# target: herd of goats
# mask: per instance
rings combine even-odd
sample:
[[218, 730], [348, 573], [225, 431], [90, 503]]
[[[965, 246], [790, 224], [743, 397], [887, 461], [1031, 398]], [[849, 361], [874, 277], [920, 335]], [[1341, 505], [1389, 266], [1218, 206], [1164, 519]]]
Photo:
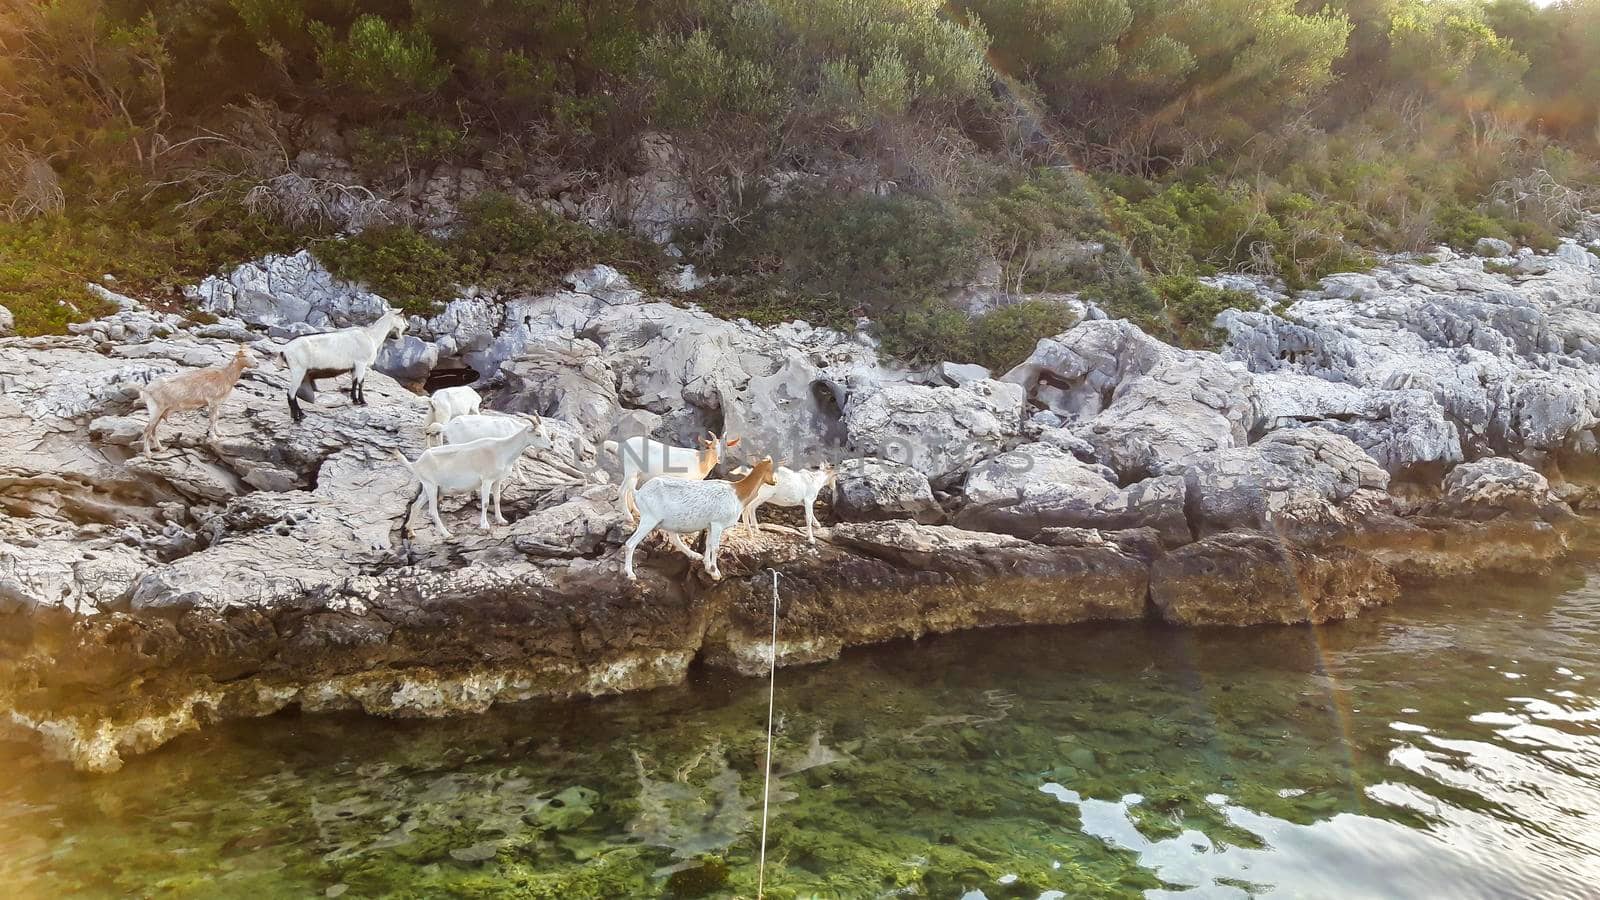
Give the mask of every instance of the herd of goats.
[[[769, 455], [736, 480], [707, 479], [724, 449], [740, 442], [708, 434], [699, 448], [674, 447], [643, 436], [604, 442], [602, 449], [617, 456], [623, 468], [618, 500], [638, 526], [625, 544], [624, 573], [634, 579], [633, 556], [637, 546], [659, 528], [674, 547], [702, 564], [712, 579], [721, 577], [716, 561], [723, 533], [741, 521], [754, 528], [760, 505], [804, 506], [808, 540], [814, 541], [814, 500], [837, 475], [831, 464], [804, 471], [776, 465]], [[553, 446], [544, 422], [536, 416], [484, 415], [479, 394], [465, 386], [440, 389], [431, 395], [424, 425], [426, 449], [414, 462], [395, 452], [420, 483], [407, 509], [407, 518], [419, 498], [426, 495], [433, 524], [444, 538], [452, 536], [438, 515], [439, 492], [479, 490], [481, 529], [489, 530], [488, 507], [492, 494], [496, 522], [508, 524], [499, 507], [502, 488], [526, 449], [547, 450]], [[298, 400], [315, 401], [316, 379], [351, 373], [351, 402], [365, 406], [364, 381], [385, 339], [402, 337], [406, 321], [398, 311], [388, 310], [373, 324], [296, 337], [278, 351], [288, 369], [287, 398], [292, 419], [298, 423], [305, 417]], [[215, 441], [218, 413], [245, 370], [256, 364], [242, 345], [227, 363], [175, 374], [150, 383], [141, 394], [150, 416], [142, 435], [144, 453], [162, 449], [155, 430], [170, 413], [206, 409], [209, 415], [208, 438]], [[694, 552], [683, 538], [703, 531], [707, 534], [704, 554]]]

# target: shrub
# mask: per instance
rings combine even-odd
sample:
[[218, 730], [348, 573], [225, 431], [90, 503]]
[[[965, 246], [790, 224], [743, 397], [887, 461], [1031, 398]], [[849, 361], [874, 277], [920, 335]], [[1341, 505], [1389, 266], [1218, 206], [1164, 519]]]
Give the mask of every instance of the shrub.
[[1439, 240], [1457, 249], [1470, 250], [1480, 238], [1492, 238], [1509, 241], [1513, 236], [1503, 224], [1475, 209], [1456, 203], [1451, 203], [1441, 209], [1436, 218]]
[[653, 287], [666, 264], [659, 249], [619, 233], [598, 231], [527, 206], [507, 195], [485, 191], [461, 206], [462, 222], [454, 235], [443, 239], [431, 237], [406, 225], [368, 229], [355, 236], [324, 242], [315, 249], [316, 256], [337, 276], [362, 283], [410, 314], [431, 314], [458, 292], [460, 285], [477, 285], [504, 292], [531, 293], [550, 289], [572, 270], [603, 261], [617, 267], [646, 287]]
[[465, 147], [465, 136], [462, 130], [453, 124], [409, 111], [402, 119], [356, 129], [353, 136], [352, 161], [367, 174], [382, 176], [398, 164], [412, 170], [424, 171], [459, 154]]
[[1161, 335], [1166, 340], [1190, 348], [1216, 348], [1222, 335], [1213, 325], [1216, 316], [1227, 309], [1255, 310], [1262, 304], [1254, 294], [1207, 285], [1190, 276], [1166, 276], [1156, 280], [1155, 288], [1165, 309], [1167, 327]]
[[67, 325], [113, 311], [108, 304], [85, 288], [86, 283], [100, 283], [105, 274], [115, 275], [114, 290], [165, 306], [180, 306], [183, 287], [222, 269], [265, 254], [290, 251], [302, 237], [258, 217], [241, 214], [231, 201], [224, 198], [175, 210], [170, 193], [148, 197], [126, 192], [119, 201], [70, 209], [67, 215], [34, 218], [14, 223], [0, 222], [0, 302], [13, 312], [19, 333], [26, 335], [62, 333]]
[[1030, 299], [991, 311], [972, 322], [971, 358], [998, 376], [1028, 359], [1039, 339], [1056, 335], [1076, 324], [1077, 316], [1064, 304], [1050, 300]]
[[745, 290], [769, 290], [776, 286], [795, 293], [827, 299], [829, 307], [848, 318], [860, 313], [879, 318], [901, 306], [919, 307], [971, 275], [976, 268], [978, 239], [975, 227], [957, 210], [931, 199], [905, 194], [887, 196], [839, 194], [808, 188], [762, 207], [745, 227], [732, 234], [711, 262], [717, 271], [747, 273], [736, 287]]
[[504, 193], [483, 192], [462, 206], [462, 224], [446, 244], [469, 282], [501, 291], [537, 292], [560, 285], [561, 278], [575, 269], [603, 262], [618, 268], [643, 287], [655, 287], [667, 263], [658, 247], [621, 232], [598, 230], [563, 218], [542, 209], [531, 208]]
[[437, 311], [438, 304], [454, 296], [462, 273], [457, 261], [434, 240], [408, 226], [368, 228], [356, 236], [323, 242], [314, 247], [315, 256], [334, 274], [347, 280], [359, 282], [408, 313], [426, 315]]

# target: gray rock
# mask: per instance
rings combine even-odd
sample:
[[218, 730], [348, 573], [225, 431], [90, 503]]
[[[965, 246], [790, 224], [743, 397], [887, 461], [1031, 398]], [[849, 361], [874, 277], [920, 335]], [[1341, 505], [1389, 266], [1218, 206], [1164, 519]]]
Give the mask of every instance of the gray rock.
[[1554, 520], [1570, 518], [1570, 510], [1558, 501], [1544, 476], [1528, 465], [1505, 458], [1488, 458], [1465, 463], [1456, 467], [1444, 478], [1442, 495], [1433, 508], [1434, 514], [1482, 521], [1504, 515], [1544, 518]]
[[967, 506], [957, 515], [956, 524], [963, 528], [999, 532], [1030, 538], [1045, 530], [1062, 527], [1079, 527], [1113, 531], [1136, 528], [1151, 528], [1166, 546], [1178, 546], [1194, 539], [1186, 515], [1186, 484], [1180, 475], [1157, 476], [1121, 488], [1086, 469], [1073, 481], [1032, 483], [1025, 486], [1016, 499], [1000, 498]]
[[892, 462], [872, 459], [856, 459], [841, 463], [835, 486], [834, 515], [843, 522], [861, 522], [909, 518], [927, 525], [943, 521], [944, 513], [934, 497], [927, 478], [915, 469]]
[[960, 386], [969, 382], [987, 380], [991, 378], [991, 372], [983, 366], [972, 364], [963, 364], [946, 361], [939, 365], [939, 375], [948, 386]]
[[1275, 431], [1252, 446], [1220, 450], [1195, 460], [1185, 474], [1190, 522], [1201, 536], [1231, 529], [1268, 529], [1276, 526], [1331, 524], [1341, 521], [1337, 506], [1361, 490], [1381, 492], [1388, 488], [1389, 476], [1373, 459], [1347, 438], [1315, 429]]
[[1502, 258], [1511, 256], [1514, 249], [1510, 243], [1500, 239], [1488, 237], [1483, 237], [1478, 239], [1474, 246], [1473, 251], [1475, 255], [1482, 257]]
[[844, 412], [844, 422], [851, 448], [858, 453], [903, 461], [920, 471], [936, 485], [958, 479], [970, 464], [989, 455], [1020, 431], [1024, 399], [1023, 390], [1014, 384], [985, 380], [966, 383], [960, 387], [929, 387], [907, 384], [888, 384], [864, 396], [852, 395]]
[[1246, 371], [1232, 369], [1213, 354], [1194, 354], [1155, 366], [1148, 374], [1127, 380], [1118, 389], [1111, 405], [1092, 419], [1074, 426], [1072, 430], [1095, 448], [1096, 458], [1112, 468], [1124, 480], [1181, 472], [1188, 461], [1203, 453], [1245, 444], [1258, 416], [1255, 383]]
[[419, 386], [439, 363], [439, 348], [433, 343], [408, 334], [397, 340], [386, 341], [380, 349], [374, 365], [375, 369], [399, 381]]
[[1555, 257], [1570, 266], [1581, 269], [1593, 269], [1596, 262], [1596, 257], [1590, 253], [1588, 249], [1577, 243], [1569, 241], [1563, 241], [1554, 252]]
[[15, 320], [14, 316], [10, 310], [4, 306], [0, 304], [0, 337], [7, 337], [15, 334]]
[[[1314, 423], [1346, 434], [1371, 451], [1392, 473], [1427, 483], [1461, 456], [1501, 454], [1536, 460], [1553, 452], [1589, 452], [1600, 416], [1600, 291], [1591, 265], [1571, 250], [1564, 256], [1518, 255], [1523, 276], [1513, 281], [1483, 272], [1478, 259], [1451, 256], [1429, 266], [1395, 260], [1370, 273], [1379, 289], [1355, 299], [1306, 298], [1295, 303], [1286, 314], [1294, 321], [1263, 313], [1226, 313], [1218, 319], [1229, 335], [1223, 355], [1246, 364], [1256, 375], [1290, 373], [1367, 391], [1421, 390], [1431, 394], [1438, 410], [1413, 398], [1346, 394], [1358, 411], [1343, 430], [1324, 419]], [[1457, 430], [1456, 442], [1450, 440], [1446, 423]], [[1262, 394], [1270, 401], [1272, 392], [1263, 380]]]

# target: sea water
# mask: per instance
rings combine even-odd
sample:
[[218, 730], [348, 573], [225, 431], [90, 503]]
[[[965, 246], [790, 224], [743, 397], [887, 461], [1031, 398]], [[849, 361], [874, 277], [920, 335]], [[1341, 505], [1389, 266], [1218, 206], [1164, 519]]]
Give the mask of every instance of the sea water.
[[[1600, 897], [1600, 567], [1573, 566], [1554, 577], [1409, 589], [1394, 607], [1330, 626], [1184, 630], [1144, 624], [993, 630], [857, 650], [835, 663], [779, 671], [767, 879], [768, 897], [1146, 898]], [[176, 740], [108, 776], [79, 775], [23, 746], [0, 746], [0, 880], [15, 897], [754, 897], [766, 716], [766, 682], [699, 669], [679, 688], [596, 701], [499, 707], [484, 715], [442, 720], [389, 720], [353, 715], [288, 714], [221, 725]]]

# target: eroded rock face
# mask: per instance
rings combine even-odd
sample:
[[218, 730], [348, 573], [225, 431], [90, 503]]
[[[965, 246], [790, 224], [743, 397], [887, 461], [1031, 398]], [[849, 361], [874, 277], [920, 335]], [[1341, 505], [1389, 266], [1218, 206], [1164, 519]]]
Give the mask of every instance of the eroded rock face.
[[1181, 472], [1186, 463], [1201, 454], [1246, 443], [1261, 414], [1251, 374], [1211, 353], [1185, 351], [1156, 341], [1125, 320], [1087, 321], [1052, 339], [1042, 340], [1028, 360], [1004, 376], [1005, 381], [1024, 387], [1031, 399], [1070, 421], [1069, 428], [1093, 448], [1096, 457], [1125, 481]]
[[962, 527], [1000, 532], [1030, 538], [1049, 528], [1076, 527], [1115, 530], [1142, 527], [1152, 527], [1166, 544], [1175, 546], [1194, 539], [1185, 514], [1186, 486], [1180, 476], [1159, 476], [1119, 488], [1109, 468], [1084, 462], [1049, 443], [1025, 445], [972, 469], [963, 492], [967, 503], [954, 521]]
[[1385, 567], [1349, 550], [1310, 551], [1291, 545], [1272, 535], [1235, 532], [1209, 537], [1166, 554], [1154, 563], [1151, 574], [1151, 599], [1165, 621], [1185, 625], [1254, 624], [1312, 622], [1319, 623], [1352, 617], [1365, 608], [1391, 603], [1398, 594], [1396, 582]]
[[[1298, 300], [1287, 312], [1293, 322], [1263, 313], [1226, 312], [1217, 321], [1230, 333], [1224, 355], [1246, 363], [1255, 373], [1298, 374], [1350, 386], [1365, 396], [1344, 398], [1361, 419], [1394, 426], [1359, 426], [1348, 435], [1379, 457], [1394, 475], [1420, 463], [1431, 463], [1416, 478], [1430, 482], [1463, 457], [1503, 454], [1537, 465], [1554, 455], [1595, 453], [1600, 415], [1600, 311], [1600, 295], [1589, 253], [1574, 245], [1574, 250], [1547, 256], [1524, 256], [1511, 276], [1484, 271], [1482, 260], [1441, 252], [1438, 264], [1424, 266], [1398, 260], [1373, 271], [1363, 289], [1343, 297], [1338, 290]], [[1426, 391], [1457, 431], [1461, 452], [1456, 452], [1431, 411], [1411, 401], [1396, 405], [1395, 392]], [[1416, 440], [1412, 448], [1397, 447], [1384, 431]]]
[[1338, 506], [1360, 491], [1385, 492], [1390, 478], [1368, 455], [1347, 438], [1314, 429], [1275, 431], [1251, 446], [1223, 450], [1198, 459], [1185, 474], [1191, 523], [1203, 534], [1236, 529], [1260, 529], [1293, 524], [1328, 523], [1339, 520]]

